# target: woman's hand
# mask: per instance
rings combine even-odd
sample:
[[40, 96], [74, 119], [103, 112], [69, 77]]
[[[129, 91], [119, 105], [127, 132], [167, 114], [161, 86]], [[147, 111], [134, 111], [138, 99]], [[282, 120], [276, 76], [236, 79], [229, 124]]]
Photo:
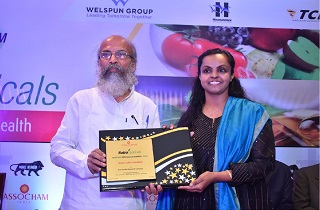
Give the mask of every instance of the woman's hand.
[[101, 171], [101, 167], [106, 167], [106, 157], [105, 153], [100, 150], [100, 149], [97, 148], [91, 152], [88, 156], [87, 163], [87, 165], [91, 173], [93, 174], [97, 173]]
[[191, 131], [190, 134], [191, 139], [194, 135], [194, 131]]
[[189, 186], [179, 186], [178, 189], [185, 190], [189, 192], [198, 192], [200, 193], [205, 189], [212, 183], [213, 183], [214, 179], [214, 173], [216, 172], [211, 172], [207, 171], [203, 173], [197, 178], [197, 179], [192, 182], [191, 182]]

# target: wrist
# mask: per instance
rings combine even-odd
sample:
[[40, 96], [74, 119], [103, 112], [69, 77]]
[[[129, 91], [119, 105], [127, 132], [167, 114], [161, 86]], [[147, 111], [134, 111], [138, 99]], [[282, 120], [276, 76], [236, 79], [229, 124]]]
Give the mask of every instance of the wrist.
[[232, 172], [229, 170], [225, 170], [229, 176], [230, 178], [231, 181], [232, 179]]

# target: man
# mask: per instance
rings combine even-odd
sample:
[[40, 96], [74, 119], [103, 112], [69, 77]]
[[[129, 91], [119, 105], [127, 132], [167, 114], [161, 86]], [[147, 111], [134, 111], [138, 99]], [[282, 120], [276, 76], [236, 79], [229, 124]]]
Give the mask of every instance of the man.
[[285, 209], [292, 210], [293, 208], [292, 191], [293, 186], [292, 177], [290, 166], [287, 165], [281, 162], [276, 160], [275, 162], [275, 166], [272, 172], [271, 172], [267, 175], [266, 180], [268, 188], [268, 194], [271, 200], [272, 205], [272, 209], [284, 210]]
[[[128, 40], [118, 35], [114, 35], [105, 39], [101, 44], [98, 53], [98, 78], [96, 87], [89, 89], [79, 91], [72, 96], [67, 106], [66, 112], [60, 127], [51, 142], [51, 149], [50, 153], [51, 161], [56, 165], [66, 170], [66, 176], [64, 192], [60, 210], [91, 210], [108, 209], [112, 210], [119, 209], [144, 209], [145, 205], [143, 192], [139, 190], [123, 191], [100, 192], [99, 187], [99, 173], [102, 167], [106, 167], [106, 155], [98, 148], [99, 140], [99, 130], [130, 129], [152, 127], [160, 127], [158, 111], [157, 106], [148, 98], [134, 91], [134, 87], [137, 83], [137, 79], [135, 73], [137, 61], [137, 54], [134, 45]], [[146, 187], [147, 193], [156, 192], [154, 186]], [[150, 120], [146, 122], [147, 117]]]
[[294, 172], [294, 182], [293, 195], [294, 209], [309, 209], [307, 210], [319, 209], [319, 167], [320, 163], [313, 165], [305, 167], [299, 169]]

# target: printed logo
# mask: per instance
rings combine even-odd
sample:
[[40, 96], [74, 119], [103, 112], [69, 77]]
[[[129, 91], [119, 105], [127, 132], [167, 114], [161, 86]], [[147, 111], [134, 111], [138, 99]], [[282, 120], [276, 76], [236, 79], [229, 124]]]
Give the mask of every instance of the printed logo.
[[14, 171], [15, 176], [17, 176], [19, 171], [23, 176], [27, 176], [26, 175], [24, 172], [24, 171], [28, 171], [28, 176], [31, 176], [31, 172], [32, 172], [38, 176], [39, 176], [38, 172], [40, 169], [41, 171], [44, 166], [41, 161], [35, 161], [32, 163], [25, 163], [13, 164], [10, 166], [10, 170], [13, 171]]
[[6, 42], [7, 34], [8, 33], [0, 33], [0, 43], [5, 43]]
[[20, 204], [25, 203], [31, 203], [31, 201], [48, 201], [49, 199], [49, 198], [48, 194], [30, 193], [30, 187], [26, 184], [24, 184], [20, 186], [19, 191], [21, 192], [16, 192], [4, 193], [3, 198], [5, 200], [10, 201], [14, 201]]
[[222, 7], [220, 2], [216, 2], [216, 4], [211, 6], [212, 5], [209, 5], [211, 9], [211, 12], [214, 12], [216, 17], [221, 17], [219, 16], [223, 15], [223, 17], [228, 17], [229, 15], [229, 3], [225, 2], [223, 3], [223, 7]]
[[292, 20], [292, 21], [307, 22], [319, 22], [320, 17], [319, 10], [315, 10], [301, 9], [302, 10], [287, 9], [287, 11]]
[[296, 13], [296, 11], [295, 10], [287, 9], [288, 12], [291, 18], [293, 18]]
[[123, 1], [125, 0], [112, 0], [116, 6], [117, 6], [120, 1], [124, 7], [125, 5], [129, 0]]
[[154, 12], [152, 8], [139, 8], [133, 7], [127, 8], [126, 5], [127, 4], [129, 0], [111, 0], [116, 7], [102, 7], [90, 6], [86, 6], [86, 12], [87, 12], [86, 16], [89, 18], [94, 18], [115, 19], [117, 20], [122, 19], [136, 19], [140, 21], [143, 20], [151, 20], [152, 18], [153, 12]]
[[232, 20], [228, 18], [229, 16], [230, 11], [230, 7], [228, 2], [222, 2], [224, 3], [219, 2], [215, 2], [215, 4], [213, 5], [209, 5], [211, 9], [211, 13], [213, 13], [215, 17], [211, 20], [221, 22], [227, 23], [228, 22], [232, 23], [231, 22]]
[[30, 189], [28, 185], [26, 184], [24, 184], [20, 186], [20, 192], [25, 193], [27, 193], [29, 190]]
[[89, 18], [94, 18], [115, 19], [136, 19], [140, 21], [143, 20], [151, 20], [152, 18], [153, 12], [154, 12], [152, 8], [137, 8], [133, 7], [127, 8], [125, 7], [129, 0], [111, 0], [114, 4], [117, 7], [105, 7], [87, 6], [86, 9], [87, 14], [85, 15]]

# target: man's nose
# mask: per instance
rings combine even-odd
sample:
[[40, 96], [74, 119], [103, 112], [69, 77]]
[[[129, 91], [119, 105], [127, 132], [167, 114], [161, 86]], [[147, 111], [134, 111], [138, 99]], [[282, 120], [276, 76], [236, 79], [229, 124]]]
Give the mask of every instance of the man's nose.
[[118, 61], [118, 60], [115, 55], [116, 54], [111, 54], [111, 56], [109, 60], [110, 63], [117, 63]]

